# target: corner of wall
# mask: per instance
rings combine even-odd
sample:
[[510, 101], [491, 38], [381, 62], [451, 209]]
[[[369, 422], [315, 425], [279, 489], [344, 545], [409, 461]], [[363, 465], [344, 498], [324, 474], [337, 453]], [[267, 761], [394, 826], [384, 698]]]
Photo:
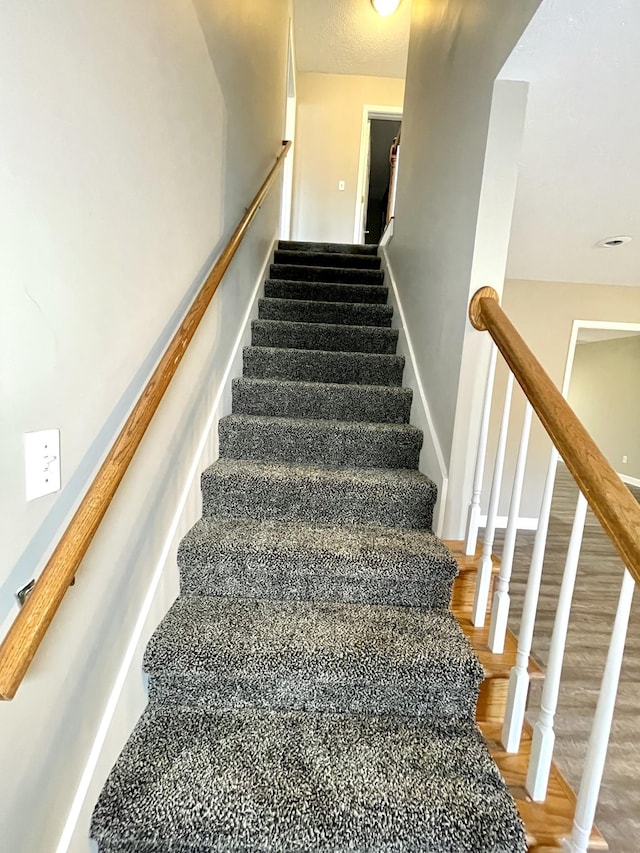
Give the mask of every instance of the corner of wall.
[[[472, 262], [468, 299], [482, 286], [492, 286], [501, 294], [503, 290], [518, 174], [518, 166], [523, 137], [529, 85], [525, 82], [498, 79], [494, 85], [487, 137]], [[489, 360], [490, 337], [474, 330], [467, 319], [465, 323], [450, 466], [450, 485], [444, 525], [446, 538], [461, 539], [464, 535], [467, 507], [471, 495], [479, 429]]]
[[420, 469], [434, 481], [438, 489], [438, 498], [434, 514], [434, 531], [438, 536], [442, 536], [449, 478], [447, 468], [416, 359], [412, 341], [407, 328], [404, 312], [393, 271], [386, 248], [393, 236], [393, 223], [386, 229], [381, 245], [382, 266], [389, 284], [389, 302], [394, 310], [392, 326], [399, 330], [398, 347], [397, 353], [405, 357], [404, 384], [413, 390], [412, 422], [423, 431], [424, 441], [420, 457]]

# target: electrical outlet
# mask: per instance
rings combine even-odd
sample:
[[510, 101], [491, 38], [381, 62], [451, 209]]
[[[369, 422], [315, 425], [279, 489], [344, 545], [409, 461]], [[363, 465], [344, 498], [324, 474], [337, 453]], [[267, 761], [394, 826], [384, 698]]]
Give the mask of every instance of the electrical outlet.
[[344, 180], [340, 180], [338, 184], [338, 190], [340, 191], [344, 191], [345, 189], [345, 182]]
[[27, 433], [24, 435], [26, 500], [30, 501], [40, 497], [60, 490], [61, 483], [60, 470], [60, 431], [55, 429]]
[[622, 458], [622, 462], [623, 464], [627, 464], [628, 460], [628, 456], [627, 455], [623, 455]]

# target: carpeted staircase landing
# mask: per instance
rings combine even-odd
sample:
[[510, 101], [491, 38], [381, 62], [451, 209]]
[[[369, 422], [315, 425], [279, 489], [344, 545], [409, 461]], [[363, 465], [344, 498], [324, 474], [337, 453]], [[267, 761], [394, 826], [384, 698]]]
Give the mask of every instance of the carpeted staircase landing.
[[109, 777], [94, 812], [91, 833], [102, 853], [157, 853], [221, 851], [420, 851], [456, 853], [494, 853], [526, 850], [522, 822], [473, 720], [483, 670], [447, 607], [457, 566], [449, 550], [430, 532], [436, 488], [417, 468], [423, 434], [408, 423], [412, 392], [401, 387], [404, 360], [395, 354], [397, 338], [375, 247], [280, 242], [244, 358], [243, 377], [233, 381], [233, 413], [219, 422], [220, 459], [202, 474], [203, 517], [183, 540], [179, 552], [181, 594], [149, 642], [144, 662], [149, 678], [149, 703]]

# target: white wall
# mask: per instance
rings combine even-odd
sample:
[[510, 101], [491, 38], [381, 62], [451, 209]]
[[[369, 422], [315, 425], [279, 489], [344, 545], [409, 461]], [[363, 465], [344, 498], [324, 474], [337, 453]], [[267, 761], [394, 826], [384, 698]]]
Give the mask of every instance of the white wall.
[[[15, 613], [13, 591], [37, 573], [203, 277], [280, 150], [284, 119], [288, 3], [178, 1], [174, 3], [54, 0], [46, 4], [4, 4], [0, 13], [0, 274], [3, 302], [1, 316], [0, 518], [3, 559], [0, 569], [0, 625], [6, 627]], [[0, 836], [4, 850], [33, 853], [55, 850], [102, 716], [156, 570], [161, 581], [128, 672], [124, 689], [71, 849], [87, 850], [87, 821], [96, 791], [145, 702], [139, 659], [145, 640], [177, 591], [175, 548], [181, 534], [199, 514], [197, 484], [190, 490], [192, 461], [201, 466], [216, 457], [215, 434], [199, 459], [199, 444], [212, 408], [218, 413], [229, 410], [228, 393], [219, 394], [246, 308], [278, 229], [278, 191], [276, 187], [220, 290], [183, 363], [15, 701], [0, 706]], [[25, 504], [21, 437], [27, 430], [61, 428], [63, 491]]]
[[[344, 242], [349, 243], [353, 241], [363, 108], [365, 104], [396, 107], [403, 107], [404, 80], [392, 78], [306, 73], [297, 75], [297, 115], [292, 239]], [[345, 180], [345, 191], [340, 191], [337, 184]]]
[[[468, 501], [469, 463], [481, 401], [480, 379], [486, 354], [466, 321], [468, 300], [481, 268], [487, 276], [481, 283], [499, 286], [503, 278], [516, 176], [517, 148], [521, 138], [524, 100], [522, 90], [494, 89], [497, 74], [539, 3], [531, 0], [515, 4], [497, 0], [481, 4], [450, 0], [438, 4], [414, 0], [408, 64], [394, 239], [388, 251], [416, 350], [416, 358], [450, 474], [446, 536], [461, 538], [464, 526], [464, 502]], [[500, 158], [487, 148], [492, 101], [495, 107], [495, 144], [506, 151], [507, 170], [498, 168]], [[491, 257], [481, 257], [487, 240], [491, 240]], [[499, 188], [502, 182], [507, 204], [501, 202]], [[488, 201], [480, 219], [482, 193]], [[482, 184], [486, 161], [488, 168], [487, 180]]]
[[640, 335], [609, 340], [578, 344], [575, 351], [567, 400], [613, 467], [621, 473], [635, 479], [640, 479]]

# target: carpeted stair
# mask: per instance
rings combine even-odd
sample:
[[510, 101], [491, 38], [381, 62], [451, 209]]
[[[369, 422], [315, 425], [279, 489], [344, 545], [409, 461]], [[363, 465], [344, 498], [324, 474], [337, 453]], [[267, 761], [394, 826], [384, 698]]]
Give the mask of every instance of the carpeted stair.
[[91, 832], [101, 853], [202, 853], [210, 851], [502, 853], [525, 850], [524, 827], [475, 723], [475, 706], [484, 672], [448, 608], [457, 563], [431, 530], [436, 487], [417, 469], [423, 434], [408, 423], [412, 392], [401, 387], [404, 360], [395, 354], [397, 338], [375, 247], [280, 241], [244, 356], [243, 377], [232, 382], [233, 411], [219, 422], [220, 458], [202, 474], [203, 517], [182, 540], [178, 555], [181, 594], [152, 637], [143, 662], [149, 677], [149, 703], [106, 783], [94, 812]]

